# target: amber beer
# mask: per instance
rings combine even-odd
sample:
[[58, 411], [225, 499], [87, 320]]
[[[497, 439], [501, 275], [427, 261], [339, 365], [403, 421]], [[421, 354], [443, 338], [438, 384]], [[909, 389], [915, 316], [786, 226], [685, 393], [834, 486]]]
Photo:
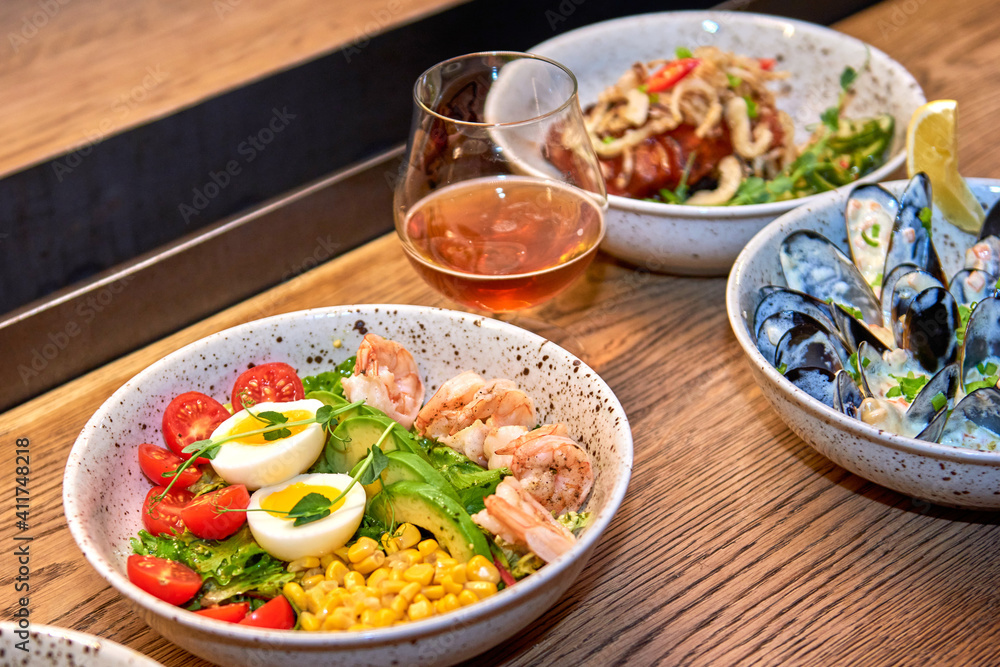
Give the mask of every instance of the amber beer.
[[537, 305], [554, 296], [582, 274], [593, 258], [604, 233], [603, 211], [600, 205], [586, 192], [565, 184], [518, 176], [474, 178], [442, 188], [415, 203], [401, 225], [408, 259], [427, 282], [453, 300], [467, 306], [492, 312], [509, 312]]

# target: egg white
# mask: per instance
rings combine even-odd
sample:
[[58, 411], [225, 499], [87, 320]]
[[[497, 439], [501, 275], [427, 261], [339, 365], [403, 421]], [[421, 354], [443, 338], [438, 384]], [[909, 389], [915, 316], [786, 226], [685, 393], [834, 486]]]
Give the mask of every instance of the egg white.
[[[323, 519], [296, 527], [293, 520], [278, 517], [262, 511], [247, 511], [248, 523], [254, 538], [263, 549], [276, 558], [289, 561], [308, 556], [320, 557], [345, 545], [356, 531], [362, 520], [367, 496], [361, 484], [355, 484], [350, 490], [339, 508]], [[331, 501], [351, 483], [351, 476], [343, 474], [315, 474], [299, 475], [282, 483], [262, 488], [252, 494], [248, 510], [259, 510], [264, 498], [297, 482], [310, 485], [331, 487]]]
[[[243, 484], [251, 491], [266, 486], [278, 484], [304, 472], [316, 461], [323, 449], [326, 440], [322, 427], [318, 424], [308, 424], [301, 432], [266, 444], [254, 445], [231, 442], [223, 444], [215, 458], [211, 461], [212, 467], [228, 484]], [[303, 400], [277, 403], [259, 403], [251, 408], [255, 413], [268, 411], [285, 412], [302, 409], [312, 415], [325, 404], [312, 398]], [[213, 439], [227, 436], [246, 419], [255, 419], [245, 410], [241, 410], [219, 425], [212, 434]]]

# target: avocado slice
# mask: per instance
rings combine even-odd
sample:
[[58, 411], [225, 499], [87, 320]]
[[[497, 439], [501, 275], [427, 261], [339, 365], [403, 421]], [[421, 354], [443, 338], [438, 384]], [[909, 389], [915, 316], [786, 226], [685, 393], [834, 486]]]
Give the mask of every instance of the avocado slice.
[[365, 457], [368, 451], [378, 440], [389, 424], [395, 424], [395, 427], [381, 444], [382, 452], [389, 452], [401, 448], [406, 449], [408, 444], [401, 426], [389, 419], [370, 415], [360, 415], [343, 420], [334, 430], [324, 452], [328, 465], [334, 472], [347, 473], [360, 461]]
[[467, 561], [477, 554], [492, 560], [489, 546], [484, 535], [460, 504], [442, 491], [427, 483], [410, 480], [403, 480], [387, 485], [381, 495], [370, 503], [368, 511], [378, 520], [387, 525], [395, 525], [408, 522], [432, 533], [437, 541], [454, 558], [461, 561]]
[[[458, 493], [449, 481], [436, 469], [419, 456], [411, 452], [400, 449], [386, 453], [388, 462], [379, 479], [364, 488], [370, 499], [384, 487], [399, 481], [408, 480], [428, 483], [453, 499], [460, 502]], [[353, 476], [357, 467], [349, 473]]]

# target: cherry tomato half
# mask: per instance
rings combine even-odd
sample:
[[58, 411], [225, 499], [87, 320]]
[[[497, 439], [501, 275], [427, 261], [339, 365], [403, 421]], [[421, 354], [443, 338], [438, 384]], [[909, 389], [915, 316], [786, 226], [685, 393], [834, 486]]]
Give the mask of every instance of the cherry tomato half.
[[179, 605], [189, 601], [201, 589], [202, 579], [196, 572], [182, 563], [153, 556], [133, 554], [127, 559], [127, 574], [130, 581], [141, 589], [170, 604]]
[[[149, 443], [144, 443], [139, 446], [137, 454], [140, 467], [146, 476], [155, 484], [164, 486], [171, 481], [171, 477], [164, 477], [163, 473], [173, 471], [182, 464], [185, 460], [165, 448]], [[174, 488], [187, 488], [199, 480], [201, 476], [201, 471], [197, 466], [193, 465], [185, 469], [179, 476]]]
[[266, 603], [255, 611], [252, 612], [239, 623], [256, 627], [276, 629], [290, 629], [294, 627], [296, 619], [294, 611], [288, 601], [282, 594]]
[[[184, 393], [174, 398], [167, 407], [163, 415], [162, 428], [164, 439], [170, 450], [185, 460], [191, 458], [191, 454], [183, 452], [183, 448], [194, 442], [209, 438], [218, 425], [230, 417], [230, 414], [222, 404], [207, 395], [193, 391]], [[195, 463], [202, 464], [207, 463], [208, 459], [201, 458]]]
[[219, 512], [218, 509], [231, 509], [246, 510], [251, 499], [245, 485], [231, 485], [197, 497], [183, 508], [180, 515], [184, 526], [199, 538], [221, 540], [233, 535], [247, 521], [246, 512]]
[[143, 525], [148, 532], [155, 536], [163, 534], [178, 534], [184, 531], [184, 525], [181, 515], [181, 510], [195, 497], [190, 491], [174, 487], [159, 502], [154, 502], [153, 497], [165, 492], [166, 486], [155, 486], [148, 493], [143, 503], [142, 510], [142, 519]]
[[280, 362], [272, 362], [256, 366], [242, 373], [235, 382], [232, 393], [232, 403], [234, 412], [244, 408], [243, 397], [256, 403], [265, 402], [285, 402], [304, 399], [304, 391], [302, 383], [294, 369], [290, 365]]
[[240, 602], [219, 606], [208, 607], [195, 611], [194, 613], [210, 618], [232, 623], [238, 623], [246, 617], [249, 611], [249, 602]]

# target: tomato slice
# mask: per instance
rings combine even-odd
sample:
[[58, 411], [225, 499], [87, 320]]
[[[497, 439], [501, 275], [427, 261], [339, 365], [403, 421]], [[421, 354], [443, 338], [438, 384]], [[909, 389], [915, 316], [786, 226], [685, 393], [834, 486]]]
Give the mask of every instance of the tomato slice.
[[[137, 454], [140, 467], [146, 476], [156, 485], [166, 485], [171, 481], [171, 477], [164, 477], [163, 473], [173, 471], [182, 464], [184, 460], [169, 450], [150, 443], [144, 443], [139, 446]], [[187, 488], [199, 480], [202, 474], [200, 469], [193, 464], [187, 468], [179, 475], [174, 488]]]
[[174, 487], [160, 501], [153, 503], [153, 497], [165, 492], [166, 486], [155, 486], [148, 493], [143, 503], [142, 510], [142, 519], [143, 525], [148, 532], [155, 536], [163, 534], [178, 534], [184, 531], [184, 525], [181, 515], [181, 510], [195, 497], [190, 491]]
[[[174, 398], [167, 407], [163, 415], [162, 428], [164, 439], [170, 450], [185, 460], [191, 458], [191, 454], [183, 452], [183, 448], [192, 443], [209, 438], [214, 430], [224, 421], [229, 418], [230, 414], [223, 405], [214, 399], [200, 392], [190, 391], [182, 394]], [[196, 463], [205, 464], [208, 460], [200, 457]]]
[[272, 362], [256, 366], [242, 373], [235, 382], [232, 393], [232, 404], [234, 412], [244, 408], [243, 397], [254, 403], [267, 402], [288, 402], [304, 398], [304, 391], [302, 383], [295, 370], [290, 365], [280, 362]]
[[294, 627], [296, 619], [294, 611], [285, 596], [279, 595], [251, 613], [239, 623], [250, 626], [275, 629], [290, 629]]
[[246, 521], [246, 512], [219, 512], [218, 509], [246, 509], [250, 501], [249, 493], [244, 485], [231, 485], [197, 497], [183, 508], [180, 515], [184, 526], [199, 538], [221, 540], [233, 535]]
[[127, 574], [130, 581], [141, 589], [170, 604], [179, 605], [191, 600], [200, 589], [202, 584], [202, 579], [196, 572], [182, 563], [154, 556], [132, 554], [127, 561]]
[[762, 70], [767, 71], [772, 71], [776, 64], [776, 58], [757, 58], [758, 62]]
[[238, 623], [246, 617], [249, 611], [249, 602], [240, 602], [226, 605], [208, 607], [195, 611], [194, 613], [210, 618], [232, 623]]

